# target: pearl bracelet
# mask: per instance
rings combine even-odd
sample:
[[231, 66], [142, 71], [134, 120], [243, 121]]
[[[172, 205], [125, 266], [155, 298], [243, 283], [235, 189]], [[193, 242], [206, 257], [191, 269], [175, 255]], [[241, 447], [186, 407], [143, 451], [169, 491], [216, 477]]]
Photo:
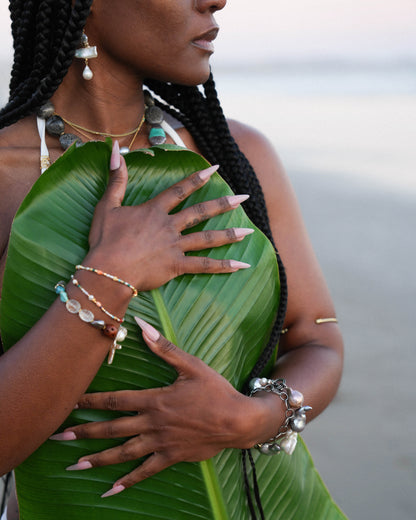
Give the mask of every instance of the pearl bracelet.
[[286, 406], [285, 417], [285, 421], [280, 427], [276, 436], [266, 442], [257, 444], [253, 446], [263, 454], [268, 455], [279, 454], [282, 450], [289, 455], [293, 453], [297, 443], [297, 437], [298, 433], [304, 430], [306, 423], [306, 412], [313, 409], [309, 406], [303, 406], [303, 395], [299, 392], [288, 387], [284, 379], [273, 380], [265, 378], [255, 378], [250, 381], [250, 397], [260, 391], [265, 391], [277, 394]]

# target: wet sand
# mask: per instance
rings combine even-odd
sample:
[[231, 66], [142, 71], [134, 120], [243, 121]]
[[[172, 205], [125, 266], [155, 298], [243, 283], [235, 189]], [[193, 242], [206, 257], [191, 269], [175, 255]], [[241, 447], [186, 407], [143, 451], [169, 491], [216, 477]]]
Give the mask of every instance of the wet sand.
[[324, 480], [337, 502], [351, 520], [414, 520], [416, 516], [416, 419], [414, 408], [416, 356], [415, 352], [416, 284], [414, 265], [416, 250], [414, 227], [416, 222], [416, 197], [389, 193], [354, 181], [345, 181], [319, 174], [292, 172], [291, 177], [299, 198], [311, 237], [335, 302], [345, 340], [346, 353], [344, 377], [338, 394], [332, 405], [305, 431], [304, 438]]

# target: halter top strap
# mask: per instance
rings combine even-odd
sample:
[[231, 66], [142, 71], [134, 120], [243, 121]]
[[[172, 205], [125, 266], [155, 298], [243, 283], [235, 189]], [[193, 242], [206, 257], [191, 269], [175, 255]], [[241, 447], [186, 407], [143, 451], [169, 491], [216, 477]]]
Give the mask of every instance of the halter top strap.
[[[44, 119], [37, 117], [37, 126], [41, 142], [40, 149], [40, 164], [41, 174], [51, 165], [49, 151], [46, 142], [46, 135], [45, 131], [46, 127], [46, 123]], [[164, 120], [161, 125], [166, 134], [171, 138], [176, 145], [186, 148], [186, 146], [181, 138], [178, 134], [168, 122]]]

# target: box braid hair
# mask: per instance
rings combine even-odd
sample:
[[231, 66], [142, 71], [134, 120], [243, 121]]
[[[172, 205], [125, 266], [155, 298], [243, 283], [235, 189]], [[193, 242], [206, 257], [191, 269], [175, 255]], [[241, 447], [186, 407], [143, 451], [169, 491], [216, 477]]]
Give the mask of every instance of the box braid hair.
[[[6, 127], [35, 112], [37, 108], [50, 99], [61, 83], [72, 62], [82, 34], [93, 0], [9, 0], [14, 46], [14, 61], [11, 74], [9, 101], [0, 112], [0, 128]], [[232, 137], [217, 96], [214, 80], [212, 74], [203, 86], [203, 94], [198, 88], [164, 83], [148, 79], [145, 84], [158, 96], [156, 103], [182, 123], [192, 135], [200, 151], [209, 162], [221, 165], [220, 173], [234, 192], [251, 194], [245, 205], [245, 210], [252, 221], [267, 237], [274, 244], [262, 189], [252, 167]], [[279, 268], [280, 284], [280, 301], [277, 315], [268, 344], [250, 373], [249, 379], [260, 376], [272, 356], [278, 342], [283, 325], [287, 302], [287, 287], [285, 271], [277, 250], [274, 245]], [[264, 518], [255, 481], [254, 489], [260, 515]], [[256, 517], [250, 493], [247, 492], [252, 518]], [[245, 469], [247, 452], [243, 449], [243, 465]], [[248, 491], [247, 473], [245, 470], [245, 484]], [[255, 471], [252, 463], [254, 480]], [[250, 463], [252, 458], [248, 451]]]

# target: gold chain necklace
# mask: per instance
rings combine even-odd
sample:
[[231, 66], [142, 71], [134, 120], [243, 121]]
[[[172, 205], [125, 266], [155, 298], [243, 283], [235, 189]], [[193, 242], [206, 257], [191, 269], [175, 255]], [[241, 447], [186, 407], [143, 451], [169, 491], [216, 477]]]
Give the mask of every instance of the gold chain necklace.
[[143, 124], [145, 119], [144, 115], [138, 126], [131, 131], [119, 134], [115, 134], [97, 131], [88, 129], [80, 125], [70, 121], [66, 119], [62, 116], [60, 116], [63, 121], [69, 126], [76, 130], [80, 131], [81, 135], [85, 137], [85, 134], [82, 134], [82, 131], [93, 135], [98, 135], [103, 137], [120, 138], [129, 136], [139, 132]]

